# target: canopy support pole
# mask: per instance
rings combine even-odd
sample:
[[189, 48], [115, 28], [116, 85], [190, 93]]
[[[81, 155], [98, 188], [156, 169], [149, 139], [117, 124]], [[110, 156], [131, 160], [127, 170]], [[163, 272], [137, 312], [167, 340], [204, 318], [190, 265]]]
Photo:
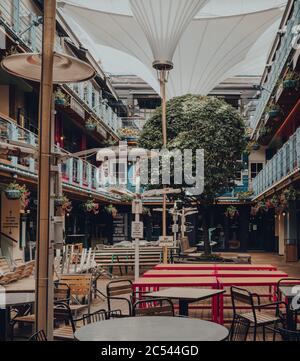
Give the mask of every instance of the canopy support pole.
[[44, 330], [47, 336], [48, 340], [52, 340], [53, 336], [53, 256], [54, 252], [53, 247], [53, 240], [51, 237], [51, 212], [53, 210], [50, 204], [51, 182], [51, 156], [53, 145], [53, 105], [52, 101], [53, 93], [53, 73], [54, 47], [56, 23], [56, 0], [44, 0], [44, 7], [43, 37], [42, 52], [42, 66], [40, 90], [39, 119], [39, 167], [38, 190], [38, 218], [37, 241], [36, 274], [36, 295], [35, 312], [36, 318], [35, 327], [36, 331]]

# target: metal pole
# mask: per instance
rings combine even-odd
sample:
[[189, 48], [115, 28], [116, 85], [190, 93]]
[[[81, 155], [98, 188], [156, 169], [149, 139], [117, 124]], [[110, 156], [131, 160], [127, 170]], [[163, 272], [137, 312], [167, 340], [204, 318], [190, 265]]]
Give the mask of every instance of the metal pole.
[[51, 221], [50, 198], [51, 184], [50, 180], [51, 176], [51, 151], [53, 119], [52, 115], [53, 77], [53, 54], [55, 37], [56, 19], [56, 0], [44, 0], [44, 7], [43, 37], [42, 56], [42, 66], [40, 90], [39, 119], [39, 161], [38, 196], [38, 218], [37, 241], [36, 272], [36, 299], [35, 308], [36, 321], [35, 325], [36, 331], [44, 330], [49, 340], [52, 340], [53, 316], [53, 246], [50, 236]]
[[[135, 239], [135, 281], [139, 281], [138, 280], [140, 276], [140, 266], [139, 253], [140, 239], [136, 238]], [[140, 176], [140, 162], [141, 161], [137, 160], [136, 165], [136, 200], [139, 200], [140, 198], [140, 181], [141, 183]], [[140, 215], [138, 211], [136, 209], [135, 216], [135, 222], [140, 222]]]
[[[162, 69], [160, 76], [160, 86], [161, 90], [162, 106], [162, 125], [163, 143], [163, 147], [167, 149], [167, 129], [166, 108], [166, 71]], [[164, 239], [166, 238], [167, 234], [167, 198], [166, 194], [163, 194], [163, 202], [162, 223], [162, 235]], [[163, 248], [163, 262], [165, 265], [168, 261], [168, 249], [165, 245]]]

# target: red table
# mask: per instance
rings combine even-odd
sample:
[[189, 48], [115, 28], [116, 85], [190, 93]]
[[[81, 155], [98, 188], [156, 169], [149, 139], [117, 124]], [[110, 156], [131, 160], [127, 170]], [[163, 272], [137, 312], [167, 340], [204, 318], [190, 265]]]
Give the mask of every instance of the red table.
[[152, 277], [156, 278], [165, 277], [177, 277], [202, 277], [215, 276], [215, 270], [167, 270], [153, 269], [155, 270], [150, 270], [144, 273], [143, 277], [147, 278]]
[[204, 264], [198, 263], [200, 264], [196, 264], [189, 263], [191, 264], [159, 264], [155, 266], [156, 271], [157, 270], [212, 270], [269, 270], [269, 271], [273, 270], [277, 270], [277, 268], [270, 264], [248, 264], [214, 263]]
[[[148, 293], [157, 291], [161, 288], [180, 287], [202, 287], [209, 288], [218, 289], [218, 284], [216, 276], [210, 276], [206, 277], [204, 276], [202, 277], [183, 277], [177, 278], [175, 277], [139, 278], [138, 281], [134, 282], [133, 287], [134, 291], [137, 291], [141, 293]], [[216, 322], [218, 321], [218, 302], [220, 295], [217, 295], [212, 298], [212, 304], [211, 308], [212, 312], [212, 320]]]

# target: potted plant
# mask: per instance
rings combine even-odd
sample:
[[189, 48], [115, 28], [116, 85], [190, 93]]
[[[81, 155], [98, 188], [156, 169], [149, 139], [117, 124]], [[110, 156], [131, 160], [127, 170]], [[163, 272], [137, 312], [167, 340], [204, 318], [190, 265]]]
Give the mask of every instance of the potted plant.
[[61, 207], [63, 211], [70, 213], [71, 212], [73, 207], [72, 206], [72, 202], [64, 195], [55, 199], [55, 204], [57, 207]]
[[298, 73], [294, 71], [291, 70], [290, 69], [284, 78], [284, 79], [282, 83], [284, 89], [295, 89], [298, 87], [299, 81], [300, 78]]
[[69, 104], [69, 100], [68, 96], [64, 93], [63, 93], [61, 89], [58, 89], [54, 94], [55, 103], [58, 105], [67, 106]]
[[86, 212], [93, 213], [95, 215], [99, 214], [100, 207], [98, 202], [97, 204], [94, 199], [89, 199], [83, 206]]
[[264, 138], [269, 135], [269, 134], [271, 130], [269, 127], [264, 126], [260, 128], [259, 132], [259, 136], [260, 138]]
[[85, 123], [85, 125], [86, 129], [90, 131], [94, 131], [96, 128], [96, 121], [92, 118], [90, 117]]
[[143, 207], [143, 210], [142, 211], [144, 216], [151, 216], [151, 210], [147, 207]]
[[261, 201], [257, 203], [254, 208], [255, 208], [255, 212], [256, 214], [266, 212], [268, 211], [268, 209], [266, 205], [266, 202], [265, 201]]
[[268, 107], [266, 108], [266, 112], [270, 118], [274, 118], [278, 117], [281, 113], [281, 109], [279, 105], [274, 103], [270, 103]]
[[234, 206], [230, 206], [226, 209], [225, 213], [226, 217], [232, 219], [233, 219], [239, 216], [239, 213], [236, 207]]
[[117, 208], [115, 207], [112, 204], [107, 206], [106, 205], [105, 209], [107, 213], [109, 213], [114, 219], [117, 216], [118, 212]]
[[16, 200], [20, 199], [22, 207], [25, 208], [27, 207], [29, 203], [29, 199], [30, 193], [27, 188], [26, 185], [22, 185], [22, 186], [15, 182], [14, 182], [12, 183], [11, 183], [6, 187], [5, 192], [6, 197], [11, 200]]
[[127, 203], [131, 203], [133, 201], [133, 197], [128, 195], [122, 195], [121, 200], [122, 202]]

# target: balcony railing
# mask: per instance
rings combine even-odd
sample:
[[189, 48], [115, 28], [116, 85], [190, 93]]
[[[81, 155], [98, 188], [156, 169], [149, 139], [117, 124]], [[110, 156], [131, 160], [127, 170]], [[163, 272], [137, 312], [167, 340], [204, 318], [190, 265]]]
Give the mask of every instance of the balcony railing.
[[253, 189], [256, 196], [257, 196], [264, 192], [279, 182], [293, 173], [300, 171], [300, 126], [297, 130], [276, 154], [271, 160], [267, 162], [266, 166], [264, 168], [253, 181]]
[[[11, 30], [28, 48], [31, 52], [40, 52], [42, 48], [42, 25], [30, 27], [33, 21], [37, 21], [40, 15], [34, 14], [32, 9], [29, 9], [22, 0], [0, 0], [0, 25], [3, 24]], [[75, 92], [82, 102], [83, 101], [88, 108], [90, 112], [94, 114], [107, 125], [114, 134], [117, 135], [117, 131], [121, 126], [121, 120], [112, 109], [112, 108], [105, 104], [100, 92], [95, 88], [92, 81], [87, 81], [87, 82], [66, 86]], [[61, 38], [56, 35], [55, 44], [55, 50], [62, 53], [65, 52], [61, 43]]]
[[[61, 166], [63, 185], [68, 188], [95, 194], [96, 195], [103, 196], [110, 200], [118, 200], [118, 198], [109, 193], [105, 187], [101, 187], [97, 179], [97, 167], [82, 159], [74, 157], [69, 157], [67, 152], [65, 150], [56, 148], [58, 152], [66, 153], [66, 159]], [[23, 144], [28, 144], [34, 147], [38, 148], [38, 139], [37, 135], [21, 127], [9, 119], [0, 116], [0, 142], [6, 142], [7, 140], [16, 141], [21, 145]], [[37, 178], [38, 172], [38, 168], [37, 161], [32, 157], [21, 158], [16, 156], [11, 156], [6, 159], [0, 159], [0, 169], [8, 170], [15, 173], [25, 175], [32, 178]]]
[[273, 92], [278, 82], [278, 80], [286, 64], [291, 52], [293, 48], [293, 40], [295, 36], [295, 33], [293, 33], [293, 29], [297, 27], [300, 23], [300, 1], [298, 0], [295, 3], [293, 13], [291, 17], [288, 21], [286, 25], [286, 29], [285, 33], [281, 38], [280, 42], [280, 46], [276, 52], [275, 59], [273, 63], [266, 82], [263, 85], [264, 89], [259, 103], [253, 116], [252, 127], [255, 129], [261, 118], [263, 114]]

